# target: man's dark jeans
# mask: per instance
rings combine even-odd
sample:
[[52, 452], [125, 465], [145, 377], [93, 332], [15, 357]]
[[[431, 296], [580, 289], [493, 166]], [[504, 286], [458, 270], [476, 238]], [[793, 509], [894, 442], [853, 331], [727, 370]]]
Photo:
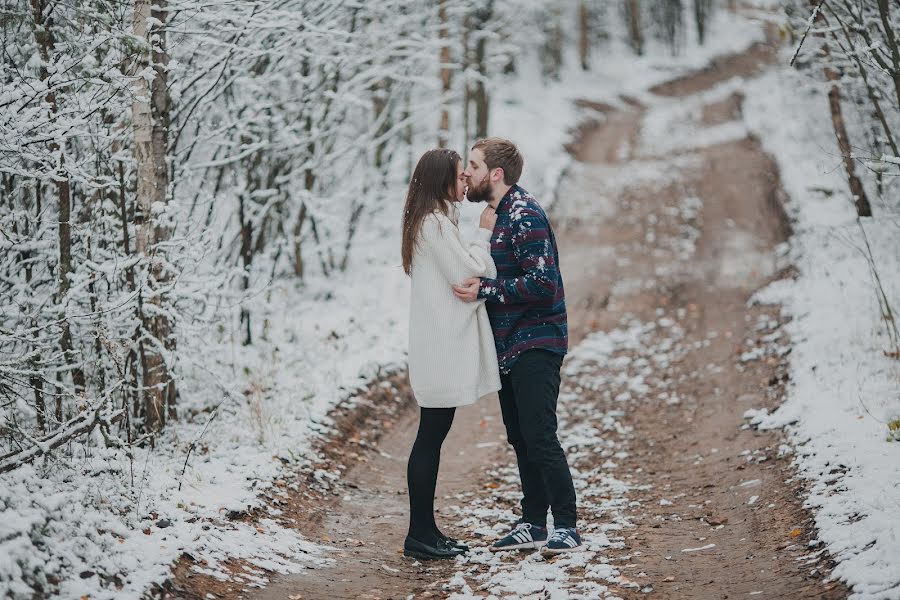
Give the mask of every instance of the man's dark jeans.
[[563, 356], [544, 350], [536, 349], [523, 352], [514, 364], [509, 374], [501, 376], [500, 404], [509, 442], [516, 452], [523, 494], [522, 509], [523, 521], [540, 526], [546, 526], [547, 508], [551, 507], [555, 527], [575, 527], [577, 518], [575, 492], [566, 457], [557, 437], [556, 407], [560, 383], [560, 370]]

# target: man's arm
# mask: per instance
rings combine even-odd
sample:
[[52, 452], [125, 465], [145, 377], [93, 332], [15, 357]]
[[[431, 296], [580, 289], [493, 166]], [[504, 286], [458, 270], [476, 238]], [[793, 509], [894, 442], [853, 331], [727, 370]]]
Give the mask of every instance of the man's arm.
[[551, 298], [556, 294], [559, 277], [559, 272], [550, 235], [550, 227], [545, 217], [538, 212], [525, 209], [514, 215], [514, 231], [511, 240], [515, 257], [524, 272], [521, 276], [510, 278], [481, 279], [477, 294], [477, 298], [484, 298], [488, 302], [507, 304], [524, 303]]

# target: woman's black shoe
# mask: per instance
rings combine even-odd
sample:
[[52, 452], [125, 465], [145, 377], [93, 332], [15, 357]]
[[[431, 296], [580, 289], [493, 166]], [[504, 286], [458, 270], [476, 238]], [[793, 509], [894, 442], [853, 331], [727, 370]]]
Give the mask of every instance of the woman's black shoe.
[[441, 540], [448, 546], [452, 548], [456, 548], [461, 550], [466, 553], [469, 549], [467, 545], [447, 536], [442, 533], [437, 534]]
[[404, 555], [410, 557], [423, 560], [452, 559], [459, 555], [464, 554], [464, 550], [455, 546], [451, 546], [440, 537], [435, 545], [427, 544], [409, 536], [407, 536], [404, 543]]

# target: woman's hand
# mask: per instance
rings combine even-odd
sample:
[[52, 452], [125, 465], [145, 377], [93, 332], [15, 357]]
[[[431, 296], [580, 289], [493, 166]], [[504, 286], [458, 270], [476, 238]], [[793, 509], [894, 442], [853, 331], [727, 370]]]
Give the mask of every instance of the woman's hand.
[[475, 277], [467, 279], [459, 285], [452, 285], [454, 295], [461, 300], [468, 302], [472, 302], [476, 300], [480, 286], [480, 278]]
[[480, 219], [480, 227], [489, 231], [493, 231], [497, 218], [496, 211], [492, 206], [488, 205], [481, 214]]

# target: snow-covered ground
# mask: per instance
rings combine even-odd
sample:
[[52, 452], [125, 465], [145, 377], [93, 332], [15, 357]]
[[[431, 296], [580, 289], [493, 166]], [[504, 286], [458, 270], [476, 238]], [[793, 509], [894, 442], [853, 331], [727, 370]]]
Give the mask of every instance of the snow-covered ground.
[[864, 227], [884, 290], [895, 311], [900, 303], [900, 207], [873, 203], [876, 216], [858, 223], [831, 126], [825, 88], [817, 87], [792, 70], [782, 67], [746, 84], [745, 121], [779, 165], [795, 232], [791, 242], [791, 262], [797, 266], [798, 277], [778, 281], [756, 295], [760, 302], [780, 303], [792, 320], [787, 326], [792, 338], [791, 381], [786, 402], [770, 415], [755, 410], [747, 414], [753, 424], [765, 428], [786, 427], [796, 450], [796, 465], [812, 484], [807, 505], [814, 511], [821, 541], [838, 562], [833, 574], [853, 587], [855, 598], [900, 599], [900, 441], [889, 441], [888, 421], [900, 417], [900, 359], [887, 356], [891, 349], [865, 250]]
[[[139, 449], [131, 461], [120, 451], [95, 449], [73, 468], [48, 461], [0, 475], [0, 595], [32, 598], [35, 582], [59, 586], [58, 597], [137, 598], [168, 575], [171, 562], [187, 551], [210, 572], [225, 576], [222, 560], [233, 557], [280, 572], [294, 571], [322, 560], [316, 546], [272, 521], [252, 526], [228, 518], [228, 513], [259, 506], [258, 494], [284, 471], [311, 460], [312, 440], [329, 429], [328, 411], [379, 373], [404, 367], [407, 338], [408, 282], [399, 265], [398, 217], [404, 190], [398, 187], [395, 201], [361, 232], [348, 272], [323, 280], [310, 279], [303, 288], [279, 283], [259, 294], [269, 296], [266, 335], [249, 348], [238, 345], [236, 332], [186, 327], [181, 337], [195, 359], [185, 364], [180, 418], [152, 448]], [[790, 422], [800, 447], [797, 464], [816, 481], [810, 505], [816, 507], [822, 539], [842, 562], [835, 573], [875, 599], [898, 569], [895, 557], [900, 526], [898, 493], [900, 444], [886, 444], [884, 420], [898, 411], [897, 363], [882, 356], [878, 314], [865, 261], [852, 245], [859, 240], [827, 127], [820, 127], [827, 110], [821, 91], [812, 97], [785, 72], [748, 83], [747, 121], [780, 163], [797, 225], [794, 256], [802, 277], [773, 287], [764, 296], [784, 303], [792, 315], [794, 383], [788, 403], [764, 422], [771, 427]], [[623, 94], [640, 98], [650, 86], [706, 64], [716, 56], [742, 50], [763, 37], [760, 24], [722, 12], [705, 47], [690, 45], [674, 59], [655, 52], [637, 59], [615, 44], [607, 55], [597, 51], [591, 73], [567, 69], [558, 83], [546, 85], [526, 76], [496, 82], [491, 133], [515, 139], [527, 160], [522, 184], [548, 204], [568, 160], [563, 147], [573, 126], [587, 114], [571, 102], [582, 97], [619, 104]], [[900, 297], [897, 221], [867, 228], [879, 255], [881, 272], [894, 298]], [[825, 483], [839, 462], [847, 472], [837, 485]], [[464, 222], [473, 223], [479, 211], [476, 206], [464, 206]], [[536, 73], [537, 65], [526, 56], [519, 73]], [[195, 444], [183, 476], [186, 452]], [[809, 188], [830, 188], [830, 197]]]

